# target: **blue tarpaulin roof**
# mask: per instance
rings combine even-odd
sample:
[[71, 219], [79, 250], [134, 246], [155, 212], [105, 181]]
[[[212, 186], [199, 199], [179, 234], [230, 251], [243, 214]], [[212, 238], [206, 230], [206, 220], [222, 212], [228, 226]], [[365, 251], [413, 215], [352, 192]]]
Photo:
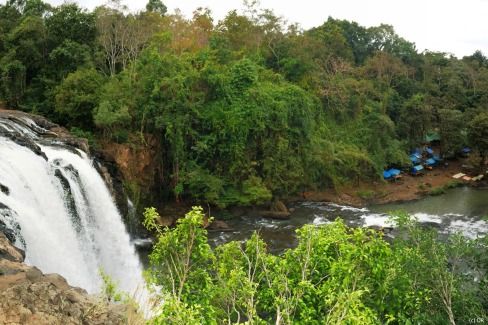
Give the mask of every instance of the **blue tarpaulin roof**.
[[420, 153], [416, 152], [415, 152], [411, 154], [410, 153], [410, 157], [422, 158], [420, 157], [422, 157]]
[[410, 154], [410, 159], [413, 163], [417, 163], [417, 164], [421, 162], [420, 160], [416, 155], [412, 154], [411, 156]]
[[389, 169], [387, 172], [391, 173], [390, 174], [394, 176], [398, 176], [401, 172], [400, 170], [393, 168]]
[[428, 154], [433, 154], [434, 152], [435, 151], [430, 148], [427, 148], [426, 151]]
[[437, 155], [433, 157], [433, 159], [438, 161], [438, 160], [442, 159], [440, 157], [440, 155]]
[[431, 159], [426, 160], [426, 164], [428, 165], [432, 165], [436, 164], [436, 162], [433, 158], [429, 158]]
[[384, 178], [387, 179], [391, 177], [393, 175], [389, 172], [384, 170], [383, 173]]
[[463, 148], [463, 152], [465, 153], [469, 153], [470, 151], [470, 149], [468, 148]]
[[422, 165], [416, 165], [415, 167], [414, 165], [411, 169], [412, 171], [416, 171], [416, 172], [420, 171], [424, 169]]

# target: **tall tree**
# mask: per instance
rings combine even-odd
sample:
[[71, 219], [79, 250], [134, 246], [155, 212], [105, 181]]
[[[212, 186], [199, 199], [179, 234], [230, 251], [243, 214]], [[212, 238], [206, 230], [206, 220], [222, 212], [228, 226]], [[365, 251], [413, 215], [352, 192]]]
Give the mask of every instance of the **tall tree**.
[[373, 51], [384, 51], [394, 55], [400, 58], [407, 63], [412, 63], [417, 53], [414, 43], [407, 41], [395, 33], [393, 25], [382, 24], [379, 26], [367, 28], [369, 33], [371, 41], [370, 45]]
[[324, 57], [333, 57], [340, 58], [344, 60], [353, 61], [353, 53], [351, 48], [347, 42], [346, 38], [345, 38], [343, 29], [339, 26], [335, 24], [330, 22], [326, 22], [321, 26], [307, 31], [312, 37], [316, 38], [324, 43], [327, 53]]
[[146, 5], [146, 10], [150, 12], [155, 12], [162, 16], [165, 16], [167, 12], [167, 8], [161, 0], [149, 0], [147, 4]]
[[95, 107], [98, 107], [100, 91], [104, 82], [103, 76], [93, 68], [88, 69], [82, 69], [70, 74], [55, 90], [56, 110], [62, 117], [64, 124], [70, 126], [77, 126], [89, 130], [93, 129], [94, 125], [93, 115]]
[[416, 94], [404, 104], [399, 120], [400, 121], [397, 126], [399, 135], [402, 138], [407, 139], [411, 148], [418, 146], [422, 143], [425, 133], [431, 126], [433, 117], [432, 112], [432, 108], [426, 101], [424, 96], [420, 94]]
[[126, 18], [123, 12], [118, 8], [113, 8], [102, 6], [95, 9], [96, 19], [96, 24], [98, 32], [97, 42], [101, 48], [103, 55], [103, 61], [99, 63], [102, 71], [106, 71], [107, 76], [114, 76], [121, 69], [120, 65], [122, 60], [123, 50], [123, 41], [126, 36]]
[[229, 41], [231, 49], [235, 51], [240, 51], [244, 53], [255, 53], [261, 45], [261, 39], [262, 35], [257, 25], [249, 17], [238, 14], [235, 9], [227, 14], [227, 16], [221, 21], [220, 21], [216, 27], [218, 34]]
[[66, 41], [67, 39], [73, 42], [93, 48], [95, 44], [97, 30], [95, 22], [95, 15], [80, 7], [75, 3], [65, 3], [57, 7], [53, 8], [52, 14], [46, 18], [46, 25], [48, 36], [48, 42], [50, 50], [54, 49]]
[[5, 81], [4, 91], [4, 95], [11, 105], [18, 108], [25, 100], [26, 90], [31, 86], [32, 82], [45, 65], [47, 56], [46, 37], [46, 31], [44, 21], [41, 17], [33, 16], [27, 16], [20, 21], [19, 25], [12, 29], [8, 36], [8, 40], [5, 45], [6, 54], [0, 59], [0, 63], [3, 67], [3, 77]]
[[67, 3], [54, 8], [52, 14], [46, 18], [47, 40], [49, 54], [46, 67], [43, 72], [43, 77], [56, 83], [67, 77], [68, 74], [75, 71], [80, 67], [92, 64], [93, 50], [95, 47], [96, 34], [95, 15], [80, 7], [74, 3]]
[[468, 125], [468, 140], [470, 145], [475, 151], [478, 155], [478, 168], [484, 166], [486, 159], [488, 155], [488, 113], [482, 113], [475, 117]]
[[441, 150], [445, 157], [453, 157], [466, 143], [466, 138], [465, 134], [466, 126], [464, 114], [460, 110], [444, 109], [438, 110], [439, 122], [439, 134], [441, 138]]
[[400, 58], [386, 52], [378, 51], [372, 57], [367, 60], [361, 70], [363, 72], [362, 76], [367, 79], [371, 79], [375, 85], [380, 91], [382, 93], [388, 92], [389, 88], [396, 88], [402, 78], [408, 78], [409, 71], [408, 66], [403, 63]]

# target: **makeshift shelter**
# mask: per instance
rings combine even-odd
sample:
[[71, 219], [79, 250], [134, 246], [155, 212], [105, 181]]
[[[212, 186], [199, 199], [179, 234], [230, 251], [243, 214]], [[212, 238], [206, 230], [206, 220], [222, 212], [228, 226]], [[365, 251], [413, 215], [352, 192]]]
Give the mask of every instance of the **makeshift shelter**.
[[428, 155], [432, 155], [434, 154], [434, 150], [432, 150], [432, 149], [428, 147], [425, 149], [425, 153]]
[[425, 161], [426, 167], [430, 169], [434, 166], [437, 166], [437, 161], [435, 159], [431, 158]]
[[387, 171], [391, 176], [390, 179], [395, 181], [395, 182], [399, 179], [403, 177], [399, 174], [401, 174], [401, 171], [397, 169], [393, 168], [392, 168]]
[[384, 179], [389, 179], [393, 176], [392, 175], [390, 172], [383, 170], [383, 175]]
[[426, 133], [424, 137], [424, 140], [427, 142], [431, 143], [437, 141], [438, 143], [441, 139], [439, 133], [431, 131], [427, 133]]
[[392, 176], [396, 176], [400, 175], [401, 171], [397, 169], [393, 168], [390, 169], [386, 172], [389, 172]]
[[419, 164], [421, 163], [420, 156], [415, 154], [416, 153], [414, 153], [410, 155], [410, 159], [413, 165]]
[[422, 165], [417, 165], [410, 168], [410, 173], [415, 176], [416, 176], [422, 173], [423, 168], [424, 169]]

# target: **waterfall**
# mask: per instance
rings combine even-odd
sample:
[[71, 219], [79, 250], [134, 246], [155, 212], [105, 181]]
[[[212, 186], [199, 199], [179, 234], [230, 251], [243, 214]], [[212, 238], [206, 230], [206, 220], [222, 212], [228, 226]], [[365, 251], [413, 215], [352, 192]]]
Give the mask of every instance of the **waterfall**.
[[[54, 140], [47, 142], [37, 134], [41, 126], [31, 127], [36, 123], [24, 117], [25, 125], [0, 118], [0, 220], [14, 231], [16, 240], [15, 245], [25, 250], [27, 264], [34, 265], [45, 273], [57, 273], [65, 277], [70, 285], [82, 287], [92, 294], [101, 290], [102, 281], [98, 273], [101, 267], [116, 281], [120, 283], [119, 290], [134, 293], [142, 283], [142, 266], [123, 223], [120, 215], [104, 182], [94, 167], [91, 159], [83, 151], [64, 148]], [[30, 148], [20, 145], [5, 134], [10, 134], [29, 138], [35, 142], [45, 156], [37, 154]]]

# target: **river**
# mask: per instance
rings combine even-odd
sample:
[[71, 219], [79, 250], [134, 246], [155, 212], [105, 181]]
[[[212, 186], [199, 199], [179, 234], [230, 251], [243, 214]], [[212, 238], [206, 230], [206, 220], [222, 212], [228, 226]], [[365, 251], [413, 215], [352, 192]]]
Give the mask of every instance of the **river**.
[[420, 222], [437, 228], [439, 232], [447, 234], [461, 230], [467, 237], [474, 238], [488, 234], [488, 221], [482, 218], [488, 215], [488, 191], [466, 187], [448, 190], [446, 194], [424, 198], [419, 200], [402, 203], [369, 206], [365, 208], [357, 208], [330, 203], [316, 202], [298, 202], [289, 207], [293, 209], [290, 219], [285, 220], [273, 219], [259, 217], [243, 216], [225, 221], [234, 231], [222, 232], [209, 232], [209, 243], [214, 246], [236, 240], [243, 241], [249, 238], [254, 231], [258, 231], [263, 239], [267, 244], [270, 252], [277, 253], [296, 245], [295, 230], [306, 224], [324, 225], [331, 222], [340, 217], [347, 224], [354, 227], [361, 226], [388, 226], [388, 213], [401, 210], [417, 217]]

